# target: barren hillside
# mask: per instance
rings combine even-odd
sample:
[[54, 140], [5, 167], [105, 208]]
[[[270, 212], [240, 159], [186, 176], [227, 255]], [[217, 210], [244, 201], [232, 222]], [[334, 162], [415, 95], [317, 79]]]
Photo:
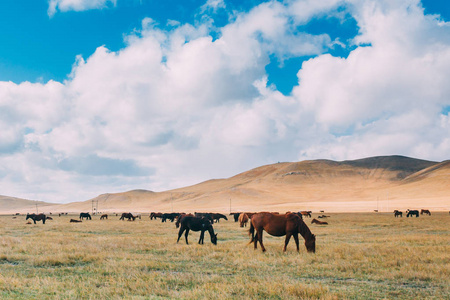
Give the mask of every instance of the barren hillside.
[[383, 156], [356, 160], [339, 162], [327, 160], [319, 160], [279, 163], [256, 168], [226, 179], [211, 180], [191, 186], [163, 192], [155, 192], [139, 190], [113, 194], [104, 194], [86, 201], [67, 204], [47, 208], [57, 211], [91, 211], [94, 206], [100, 212], [111, 212], [134, 211], [138, 212], [163, 211], [167, 212], [176, 211], [219, 211], [223, 212], [269, 210], [273, 211], [302, 210], [345, 212], [372, 211], [376, 209], [380, 211], [392, 211], [393, 209], [424, 208], [441, 211], [450, 209], [450, 161], [434, 162], [399, 156]]

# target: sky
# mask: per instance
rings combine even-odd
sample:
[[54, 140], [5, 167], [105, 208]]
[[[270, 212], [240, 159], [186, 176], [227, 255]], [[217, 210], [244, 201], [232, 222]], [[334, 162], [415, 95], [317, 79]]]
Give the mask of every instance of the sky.
[[402, 155], [434, 161], [450, 160], [450, 2], [429, 0], [288, 0], [284, 1], [194, 0], [17, 0], [0, 2], [0, 194], [34, 200], [62, 203], [87, 200], [101, 194], [140, 189], [163, 191], [190, 185], [214, 178], [226, 178], [258, 166], [280, 162], [319, 159], [345, 160], [384, 155]]

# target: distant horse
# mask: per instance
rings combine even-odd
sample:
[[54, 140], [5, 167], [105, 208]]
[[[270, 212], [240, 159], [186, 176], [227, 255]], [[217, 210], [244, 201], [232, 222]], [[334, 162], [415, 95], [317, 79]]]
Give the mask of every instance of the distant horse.
[[403, 213], [402, 212], [398, 210], [394, 210], [394, 216], [396, 217], [400, 216], [401, 218]]
[[211, 222], [212, 225], [214, 221], [210, 213], [202, 213], [196, 212], [195, 211], [194, 216], [198, 217], [202, 217], [205, 218]]
[[70, 219], [70, 223], [79, 223], [83, 221], [75, 219]]
[[53, 218], [51, 217], [46, 217], [46, 220], [53, 220]]
[[408, 217], [412, 216], [411, 217], [415, 215], [417, 217], [419, 217], [419, 211], [417, 210], [409, 210], [408, 208], [407, 213], [407, 217]]
[[82, 213], [84, 212], [80, 213], [79, 218], [81, 220], [83, 220], [85, 218], [88, 220], [92, 220], [91, 215], [88, 213]]
[[170, 220], [171, 222], [175, 222], [173, 221], [181, 214], [179, 213], [163, 213], [162, 215], [161, 222], [167, 222], [165, 221]]
[[136, 217], [131, 213], [122, 213], [122, 214], [119, 220], [124, 220], [126, 217], [128, 220], [129, 221], [135, 221]]
[[328, 223], [323, 221], [320, 221], [316, 219], [313, 219], [311, 223], [312, 224], [327, 225], [328, 225]]
[[283, 250], [284, 252], [292, 235], [297, 247], [297, 251], [299, 251], [299, 245], [298, 234], [300, 233], [305, 240], [305, 245], [308, 252], [315, 252], [315, 247], [316, 237], [311, 232], [307, 226], [297, 214], [290, 213], [283, 215], [277, 215], [269, 213], [257, 213], [251, 217], [251, 224], [249, 232], [251, 239], [250, 243], [254, 242], [254, 249], [258, 248], [257, 247], [258, 240], [264, 253], [266, 250], [262, 241], [263, 229], [269, 234], [275, 236], [286, 236], [285, 243]]
[[34, 224], [36, 224], [36, 221], [42, 221], [44, 225], [45, 224], [46, 216], [47, 215], [40, 213], [42, 214], [37, 214], [37, 215], [33, 213], [34, 214], [28, 214], [27, 213], [26, 220], [31, 219], [33, 220]]
[[327, 218], [331, 216], [322, 215], [317, 217], [320, 218]]
[[163, 218], [162, 217], [163, 214], [160, 212], [154, 213], [156, 212], [151, 212], [150, 216], [149, 216], [151, 220], [159, 218]]
[[420, 213], [421, 215], [426, 214], [430, 216], [431, 216], [431, 212], [430, 211], [425, 209], [421, 209]]
[[234, 222], [238, 222], [239, 215], [242, 213], [238, 213], [234, 212], [236, 213], [230, 213], [230, 215], [232, 215], [234, 219]]
[[299, 211], [299, 212], [302, 216], [311, 218], [311, 215], [312, 211]]
[[214, 232], [213, 226], [209, 220], [204, 218], [192, 216], [186, 216], [181, 219], [177, 242], [178, 243], [184, 231], [185, 235], [186, 244], [188, 244], [188, 235], [190, 230], [195, 231], [201, 231], [199, 240], [198, 244], [204, 244], [204, 235], [205, 231], [209, 232], [211, 238], [211, 242], [215, 245], [217, 244], [217, 236]]
[[108, 219], [108, 215], [107, 214], [103, 214], [100, 218], [100, 220], [107, 219]]
[[240, 227], [244, 227], [244, 226], [246, 227], [249, 220], [249, 218], [247, 214], [245, 213], [241, 213], [239, 216], [239, 223]]
[[181, 221], [185, 216], [194, 216], [194, 215], [189, 213], [189, 214], [184, 213], [180, 213], [180, 215], [176, 218], [177, 220], [175, 225], [177, 229], [178, 228], [179, 228]]
[[214, 222], [215, 221], [217, 223], [221, 220], [219, 219], [224, 219], [228, 221], [228, 219], [225, 215], [218, 213], [212, 213], [210, 214]]

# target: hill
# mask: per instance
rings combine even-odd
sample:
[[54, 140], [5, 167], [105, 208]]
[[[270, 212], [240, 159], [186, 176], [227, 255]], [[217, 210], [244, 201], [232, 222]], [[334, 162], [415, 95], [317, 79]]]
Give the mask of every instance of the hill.
[[162, 192], [156, 192], [137, 190], [113, 194], [104, 194], [86, 201], [66, 204], [48, 208], [60, 211], [91, 211], [93, 206], [98, 208], [98, 212], [112, 212], [133, 211], [140, 212], [163, 211], [183, 211], [187, 212], [202, 211], [216, 211], [223, 212], [268, 210], [272, 211], [303, 210], [344, 212], [381, 211], [392, 211], [393, 209], [426, 208], [433, 210], [450, 210], [450, 161], [435, 162], [400, 156], [380, 156], [362, 159], [345, 161], [317, 160], [280, 163], [262, 166], [236, 175], [230, 178], [209, 180], [195, 185]]
[[49, 203], [41, 201], [36, 201], [23, 199], [14, 197], [4, 196], [0, 195], [0, 212], [9, 213], [21, 212], [25, 212], [36, 213], [36, 205], [41, 211], [46, 209], [50, 207], [54, 208], [56, 205], [53, 203]]

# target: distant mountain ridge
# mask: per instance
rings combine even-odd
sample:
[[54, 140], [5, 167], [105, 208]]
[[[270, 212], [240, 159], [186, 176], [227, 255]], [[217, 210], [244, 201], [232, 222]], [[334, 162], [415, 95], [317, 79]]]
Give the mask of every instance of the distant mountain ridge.
[[103, 194], [86, 201], [59, 205], [54, 208], [60, 211], [91, 211], [93, 202], [98, 205], [98, 211], [139, 211], [143, 212], [158, 211], [219, 211], [224, 212], [232, 210], [245, 211], [270, 210], [324, 209], [328, 211], [372, 211], [376, 209], [389, 211], [393, 207], [400, 209], [422, 206], [429, 208], [443, 210], [450, 209], [450, 161], [436, 162], [395, 155], [372, 157], [354, 160], [337, 161], [327, 160], [308, 160], [297, 162], [285, 162], [261, 166], [241, 173], [226, 179], [213, 179], [197, 184], [168, 191], [158, 192], [138, 190], [112, 194]]

